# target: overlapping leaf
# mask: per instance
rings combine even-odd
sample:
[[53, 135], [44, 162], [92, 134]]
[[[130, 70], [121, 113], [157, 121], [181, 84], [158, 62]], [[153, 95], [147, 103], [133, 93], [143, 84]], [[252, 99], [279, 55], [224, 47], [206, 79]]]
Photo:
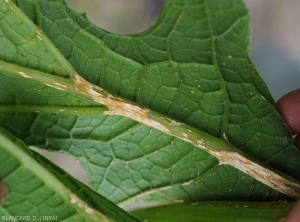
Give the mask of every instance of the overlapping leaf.
[[[249, 18], [247, 10], [241, 1], [190, 1], [186, 0], [168, 1], [156, 25], [144, 33], [131, 36], [122, 36], [108, 33], [94, 26], [83, 16], [69, 9], [63, 1], [56, 0], [15, 1], [22, 10], [36, 23], [81, 76], [91, 83], [99, 86], [111, 93], [158, 112], [172, 120], [185, 123], [215, 137], [215, 140], [227, 141], [259, 161], [298, 179], [299, 156], [293, 146], [290, 134], [276, 111], [273, 101], [265, 85], [256, 72], [248, 56], [249, 44]], [[121, 116], [103, 116], [103, 107], [79, 94], [64, 89], [62, 85], [72, 84], [73, 70], [62, 60], [66, 68], [62, 71], [64, 78], [28, 70], [24, 73], [36, 73], [35, 78], [29, 78], [19, 73], [16, 65], [6, 72], [2, 70], [0, 85], [1, 125], [31, 144], [53, 150], [57, 150], [70, 154], [80, 161], [87, 172], [90, 181], [94, 189], [115, 202], [124, 204], [142, 202], [166, 203], [187, 200], [212, 199], [269, 200], [286, 199], [281, 194], [264, 185], [240, 171], [228, 165], [219, 165], [216, 158], [186, 142]], [[38, 49], [32, 56], [32, 50], [28, 49], [27, 42], [44, 41], [33, 35], [23, 36], [27, 41], [16, 39], [8, 40], [10, 36], [37, 32], [24, 25], [29, 23], [20, 13], [18, 23], [26, 28], [8, 28], [10, 12], [17, 20], [16, 10], [8, 10], [2, 13], [0, 42], [4, 52], [11, 52], [11, 57], [3, 52], [0, 59], [14, 64], [23, 65], [56, 75], [61, 74], [54, 71], [62, 67], [46, 59], [54, 68], [50, 70], [43, 69], [44, 52], [50, 50], [55, 59], [60, 60], [60, 53], [49, 47], [50, 43], [46, 42], [44, 48]], [[36, 112], [41, 111], [41, 106], [49, 106], [49, 111]], [[44, 84], [47, 78], [52, 84]], [[25, 60], [17, 56], [22, 53]], [[32, 64], [30, 56], [34, 57]]]
[[28, 149], [24, 144], [2, 129], [0, 129], [0, 163], [1, 193], [6, 192], [6, 195], [1, 195], [0, 216], [2, 221], [9, 220], [15, 221], [24, 220], [32, 221], [37, 220], [49, 221], [53, 220], [58, 221], [138, 221], [112, 203], [91, 190], [46, 159]]

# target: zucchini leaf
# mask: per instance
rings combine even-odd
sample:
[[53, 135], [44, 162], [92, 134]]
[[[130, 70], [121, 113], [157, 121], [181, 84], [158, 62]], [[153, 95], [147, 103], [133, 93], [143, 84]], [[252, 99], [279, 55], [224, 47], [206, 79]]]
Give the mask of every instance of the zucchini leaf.
[[17, 8], [12, 1], [0, 0], [0, 125], [28, 144], [69, 154], [80, 161], [88, 176], [92, 188], [105, 197], [122, 206], [130, 204], [164, 204], [198, 200], [224, 200], [263, 201], [286, 200], [299, 197], [300, 192], [299, 177], [300, 157], [294, 145], [292, 136], [275, 108], [273, 99], [263, 81], [259, 76], [248, 56], [250, 32], [248, 11], [242, 1], [195, 0], [168, 0], [155, 26], [138, 35], [118, 35], [106, 32], [90, 23], [85, 16], [70, 9], [63, 0], [37, 0], [15, 1]]
[[9, 220], [15, 221], [24, 220], [35, 221], [33, 220], [54, 221], [135, 221], [139, 221], [122, 209], [92, 190], [43, 157], [27, 148], [22, 142], [0, 128], [0, 191], [0, 217], [2, 221]]

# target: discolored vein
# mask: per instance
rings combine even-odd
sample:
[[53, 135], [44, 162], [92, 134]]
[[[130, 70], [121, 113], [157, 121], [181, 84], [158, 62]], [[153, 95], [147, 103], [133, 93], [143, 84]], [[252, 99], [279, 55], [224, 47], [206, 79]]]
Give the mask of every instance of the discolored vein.
[[[108, 111], [103, 114], [112, 115], [121, 115], [141, 123], [159, 130], [167, 134], [172, 135], [189, 143], [217, 157], [221, 164], [229, 164], [252, 176], [256, 179], [264, 183], [277, 190], [283, 191], [294, 197], [298, 195], [297, 193], [292, 193], [288, 190], [284, 190], [286, 185], [286, 184], [298, 187], [297, 182], [290, 184], [286, 182], [287, 180], [282, 177], [277, 181], [281, 181], [280, 185], [271, 183], [270, 185], [269, 177], [260, 177], [256, 172], [269, 172], [273, 173], [272, 171], [256, 164], [254, 165], [248, 165], [249, 169], [244, 169], [235, 162], [234, 159], [244, 158], [242, 153], [238, 151], [230, 144], [225, 141], [219, 139], [184, 124], [175, 124], [167, 118], [162, 115], [147, 109], [145, 110], [136, 105], [114, 96], [104, 91], [104, 90], [89, 83], [76, 74], [74, 75], [74, 86], [69, 85], [71, 91], [81, 97], [88, 98], [107, 107]], [[238, 155], [234, 158], [230, 158], [231, 155]]]
[[[202, 133], [199, 139], [199, 132], [195, 132], [196, 130], [192, 128], [183, 131], [186, 133], [178, 133], [182, 130], [178, 129], [186, 125], [175, 126], [171, 124], [167, 127], [167, 125], [162, 123], [166, 122], [164, 116], [156, 117], [156, 114], [150, 111], [144, 111], [134, 105], [127, 105], [125, 110], [123, 110], [119, 103], [123, 104], [124, 102], [112, 97], [111, 95], [106, 98], [98, 94], [88, 83], [84, 83], [84, 80], [79, 77], [75, 77], [75, 81], [78, 81], [78, 89], [83, 90], [83, 94], [90, 95], [93, 100], [105, 105], [110, 109], [107, 114], [114, 115], [122, 115], [146, 125], [157, 129], [167, 134], [172, 135], [194, 145], [195, 146], [206, 151], [219, 159], [220, 164], [228, 164], [240, 170], [261, 182], [294, 198], [299, 197], [300, 195], [300, 187], [299, 182], [295, 181], [292, 182], [269, 169], [255, 163], [251, 160], [244, 157], [244, 155], [229, 144], [224, 141], [218, 141], [215, 145], [209, 138], [210, 136]], [[272, 182], [271, 178], [276, 178], [276, 183]], [[240, 166], [240, 163], [245, 163], [245, 165]], [[217, 147], [217, 144], [221, 145], [221, 147]], [[207, 144], [214, 144], [212, 146]], [[293, 189], [289, 188], [293, 186]]]
[[[132, 119], [147, 127], [154, 128], [164, 133], [167, 138], [175, 137], [183, 140], [182, 149], [187, 149], [187, 144], [195, 149], [199, 148], [201, 155], [206, 156], [206, 152], [217, 157], [222, 166], [229, 164], [275, 189], [294, 197], [298, 195], [285, 188], [289, 186], [285, 175], [272, 174], [285, 190], [270, 183], [269, 178], [257, 174], [257, 169], [266, 175], [274, 170], [261, 164], [273, 154], [277, 156], [280, 144], [293, 154], [293, 146], [288, 141], [284, 144], [270, 142], [271, 138], [287, 134], [282, 127], [276, 133], [272, 127], [268, 138], [261, 129], [261, 120], [268, 126], [282, 124], [282, 122], [276, 120], [276, 115], [265, 115], [263, 107], [270, 106], [267, 111], [275, 109], [269, 104], [261, 103], [266, 100], [268, 92], [253, 96], [245, 85], [246, 81], [255, 90], [262, 81], [249, 70], [251, 63], [247, 57], [249, 37], [247, 11], [241, 1], [232, 2], [211, 0], [207, 1], [170, 1], [157, 25], [142, 34], [124, 37], [93, 28], [91, 24], [59, 1], [41, 1], [37, 3], [43, 7], [36, 7], [40, 16], [38, 23], [58, 48], [62, 51], [85, 80], [73, 72], [67, 81], [30, 70], [15, 72], [19, 67], [14, 70], [0, 69], [8, 75], [29, 82], [33, 80], [50, 88], [72, 95], [80, 101], [89, 101], [96, 106], [107, 106], [98, 113], [112, 117], [121, 116]], [[172, 72], [166, 70], [171, 63], [182, 69], [176, 71], [180, 75], [174, 79], [183, 82], [183, 75], [196, 77], [190, 81], [202, 80], [201, 84], [188, 87], [185, 83], [170, 87], [168, 82], [163, 83], [149, 100], [144, 99], [155, 89], [157, 78], [173, 79]], [[272, 165], [287, 173], [291, 173], [297, 178], [297, 163], [292, 161], [287, 164], [291, 168], [284, 168], [286, 158], [279, 158]], [[82, 130], [85, 136], [90, 132], [94, 137], [86, 136], [85, 144], [103, 147], [97, 141], [105, 131]], [[243, 121], [243, 118], [236, 118], [236, 111], [250, 108], [255, 108], [254, 113], [263, 115], [259, 118], [249, 112], [250, 121]], [[153, 74], [149, 90], [136, 83], [144, 79], [150, 75], [143, 70], [159, 67]], [[168, 99], [173, 104], [168, 108], [166, 99], [160, 100], [157, 96], [170, 95], [170, 89], [178, 90], [173, 98]], [[54, 145], [59, 149], [66, 149], [58, 138], [49, 137], [49, 141], [59, 140]], [[82, 30], [73, 38], [65, 38], [71, 29]], [[131, 185], [120, 183], [124, 191], [133, 184], [137, 186], [129, 170]], [[254, 128], [260, 133], [253, 134], [258, 141], [247, 141]], [[239, 82], [243, 92], [238, 93], [231, 82]], [[64, 46], [73, 42], [78, 45], [69, 52]], [[54, 116], [64, 118], [52, 108], [47, 118]], [[234, 157], [249, 167], [248, 171], [235, 162]], [[127, 164], [115, 161], [114, 171]], [[194, 192], [198, 192], [201, 186], [194, 181], [190, 185], [195, 187]], [[136, 46], [121, 47], [133, 39]], [[262, 105], [258, 107], [252, 99], [257, 97]], [[260, 165], [246, 164], [243, 158]], [[251, 158], [238, 150], [241, 148], [253, 157]], [[297, 181], [290, 181], [297, 191]], [[13, 110], [20, 114], [20, 106]], [[183, 168], [181, 174], [191, 172]], [[155, 172], [148, 172], [153, 176], [160, 176]], [[117, 197], [117, 183], [113, 194]], [[39, 132], [31, 131], [32, 137]], [[123, 147], [125, 142], [117, 139]], [[153, 41], [153, 36], [158, 36], [157, 41]], [[128, 85], [136, 89], [133, 93]], [[170, 62], [166, 55], [175, 60]], [[259, 92], [267, 91], [260, 87]], [[142, 57], [147, 66], [140, 61]], [[139, 98], [135, 100], [136, 90]], [[108, 193], [114, 189], [106, 188]], [[96, 113], [96, 108], [90, 114]], [[73, 155], [78, 155], [73, 149]], [[202, 164], [200, 160], [195, 165]], [[49, 13], [50, 6], [53, 14]], [[101, 88], [94, 85], [99, 83]], [[67, 113], [79, 116], [80, 114]], [[185, 166], [189, 163], [187, 158]]]

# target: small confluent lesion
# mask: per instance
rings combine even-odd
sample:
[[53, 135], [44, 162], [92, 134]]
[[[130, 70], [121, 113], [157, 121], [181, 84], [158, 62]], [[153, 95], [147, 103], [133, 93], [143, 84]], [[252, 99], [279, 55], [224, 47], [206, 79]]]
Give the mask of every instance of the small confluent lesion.
[[32, 78], [32, 77], [25, 73], [21, 71], [19, 71], [18, 74], [20, 74], [22, 77], [27, 78]]
[[267, 99], [262, 95], [260, 95], [260, 98], [265, 101], [267, 101]]
[[0, 181], [0, 204], [5, 201], [5, 200], [8, 196], [9, 192], [8, 194], [8, 190], [7, 188], [4, 184], [4, 183]]

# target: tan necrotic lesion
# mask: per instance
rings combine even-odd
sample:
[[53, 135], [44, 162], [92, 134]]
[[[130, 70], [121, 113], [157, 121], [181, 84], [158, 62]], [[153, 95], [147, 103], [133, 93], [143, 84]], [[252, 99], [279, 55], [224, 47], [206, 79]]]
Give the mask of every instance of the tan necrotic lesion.
[[8, 196], [9, 192], [8, 194], [8, 190], [6, 186], [0, 181], [0, 204], [3, 203]]

